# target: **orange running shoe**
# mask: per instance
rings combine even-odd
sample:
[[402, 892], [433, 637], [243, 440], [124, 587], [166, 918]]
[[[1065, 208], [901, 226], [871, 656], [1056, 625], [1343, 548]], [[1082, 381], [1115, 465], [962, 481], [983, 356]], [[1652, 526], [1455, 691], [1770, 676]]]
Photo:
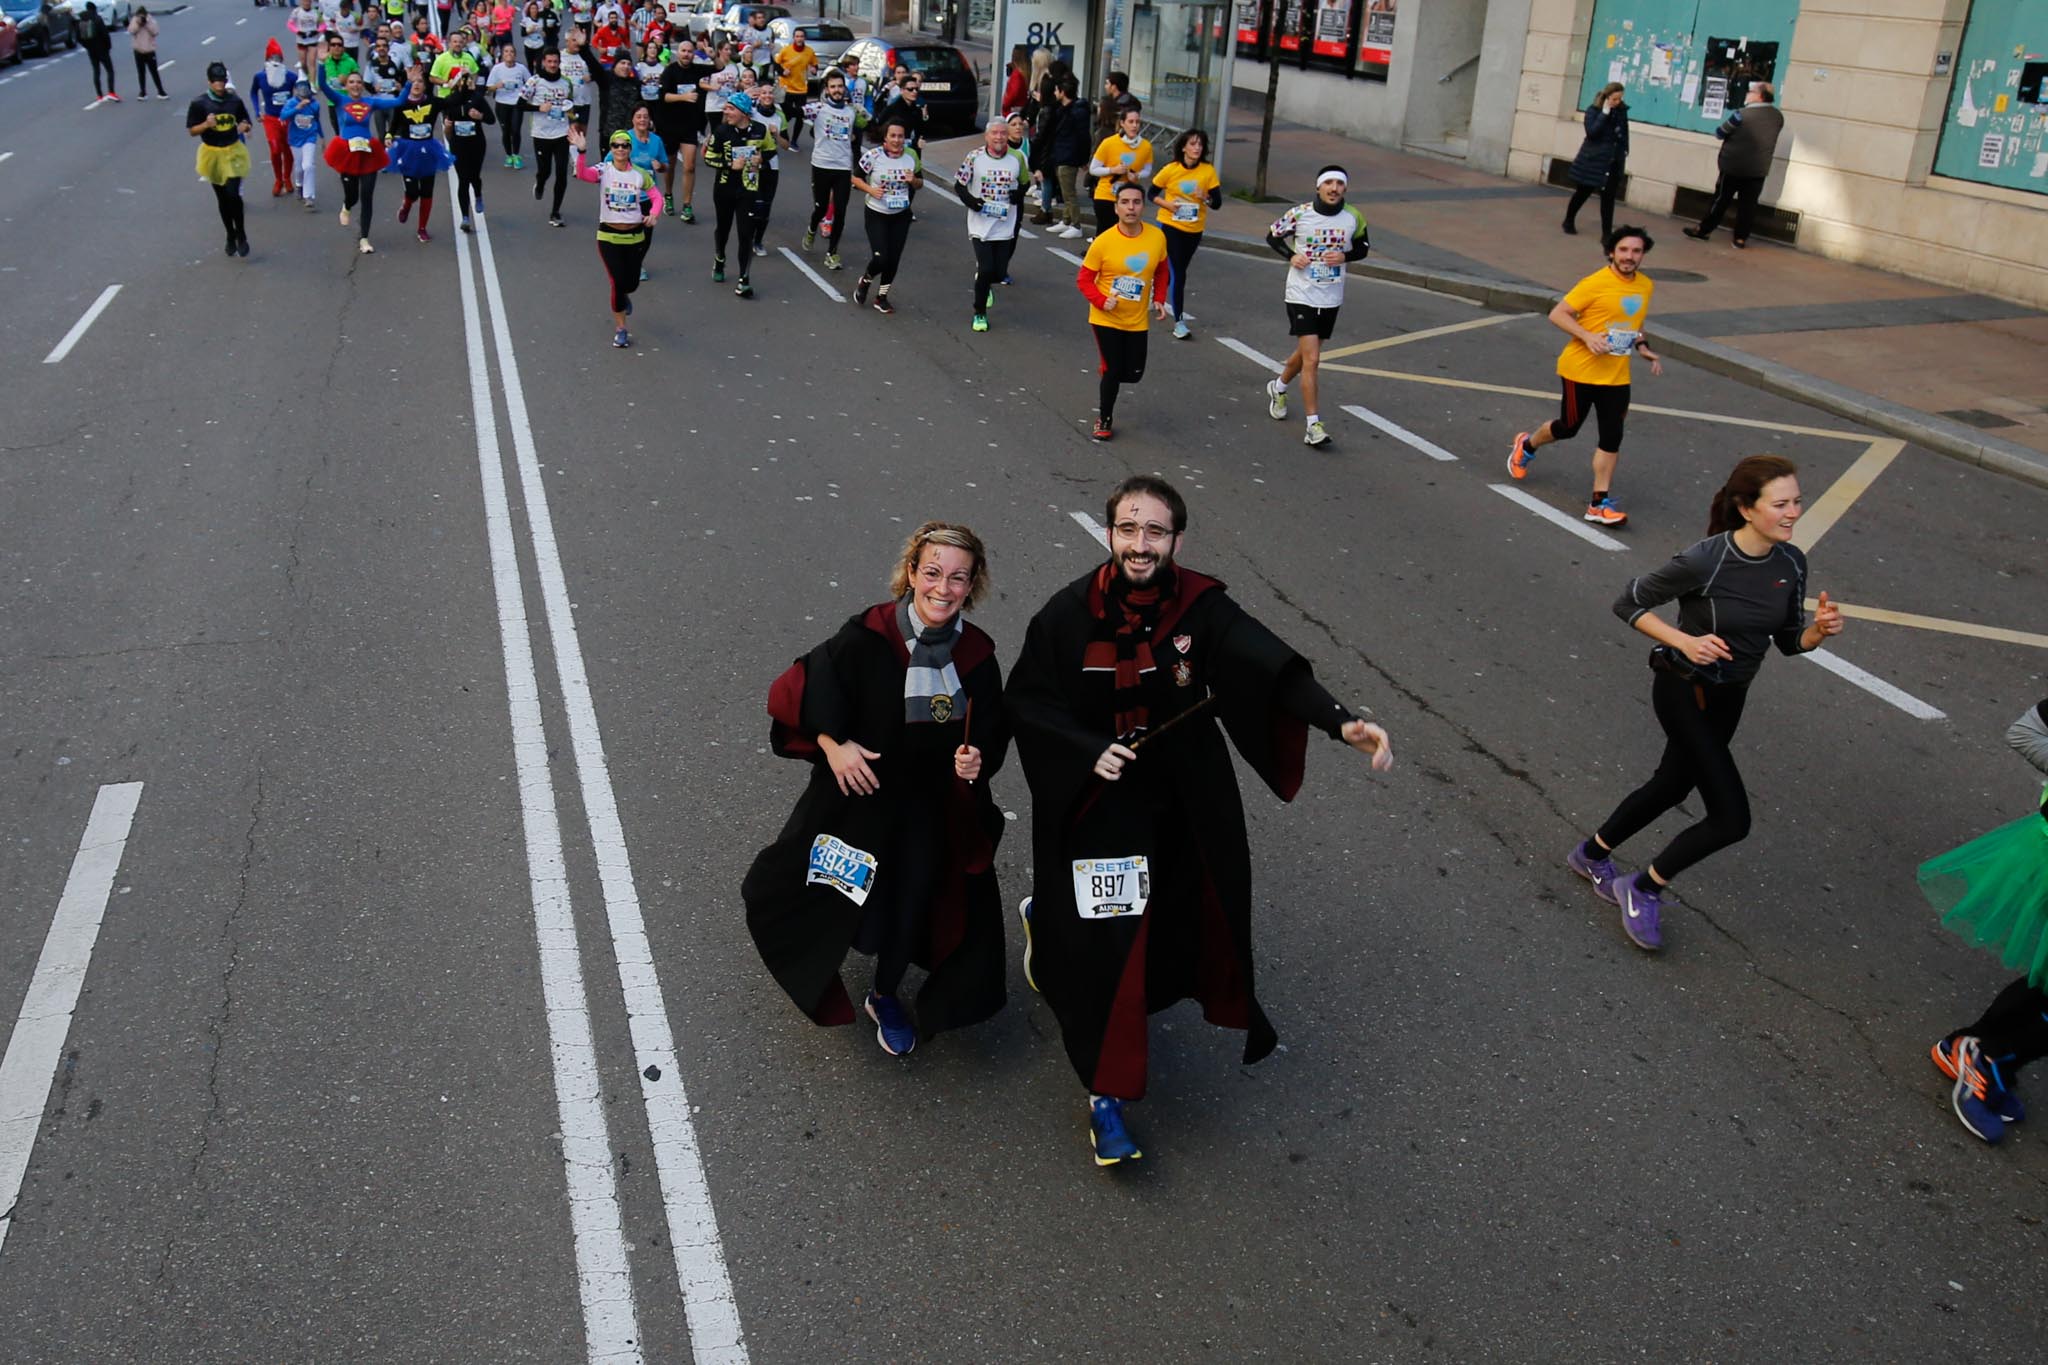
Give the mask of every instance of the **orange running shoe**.
[[1526, 478], [1530, 461], [1534, 452], [1528, 446], [1530, 432], [1517, 432], [1506, 467], [1512, 478], [1519, 480]]
[[1611, 498], [1603, 498], [1600, 502], [1589, 504], [1584, 514], [1584, 521], [1606, 526], [1620, 526], [1628, 520], [1627, 514], [1614, 505]]

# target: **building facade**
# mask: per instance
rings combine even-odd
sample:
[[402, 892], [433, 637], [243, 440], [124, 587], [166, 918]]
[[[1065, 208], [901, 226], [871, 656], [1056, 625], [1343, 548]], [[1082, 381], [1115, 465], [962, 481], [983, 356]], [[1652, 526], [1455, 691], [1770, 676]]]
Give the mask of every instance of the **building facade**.
[[[1583, 110], [1610, 79], [1626, 85], [1631, 127], [1626, 200], [1646, 210], [1691, 214], [1703, 206], [1717, 179], [1715, 127], [1754, 79], [1771, 81], [1787, 123], [1762, 200], [1773, 211], [1760, 231], [1819, 253], [2040, 306], [2048, 306], [2048, 0], [1399, 0], [1381, 63], [1360, 62], [1372, 0], [1349, 0], [1348, 31], [1335, 10], [1311, 0], [1278, 0], [1300, 11], [1294, 30], [1321, 53], [1283, 45], [1279, 116], [1383, 145], [1460, 160], [1474, 168], [1541, 183], [1558, 179], [1580, 146]], [[1241, 30], [1235, 81], [1240, 90], [1264, 90], [1266, 63]]]

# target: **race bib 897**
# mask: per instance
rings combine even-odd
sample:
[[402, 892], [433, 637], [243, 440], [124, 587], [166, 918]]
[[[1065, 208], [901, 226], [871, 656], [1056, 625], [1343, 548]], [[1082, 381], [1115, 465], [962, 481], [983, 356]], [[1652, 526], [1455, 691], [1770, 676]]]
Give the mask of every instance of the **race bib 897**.
[[1144, 854], [1115, 858], [1079, 859], [1072, 861], [1075, 903], [1080, 917], [1087, 919], [1117, 918], [1141, 915], [1149, 899], [1150, 887], [1148, 860]]

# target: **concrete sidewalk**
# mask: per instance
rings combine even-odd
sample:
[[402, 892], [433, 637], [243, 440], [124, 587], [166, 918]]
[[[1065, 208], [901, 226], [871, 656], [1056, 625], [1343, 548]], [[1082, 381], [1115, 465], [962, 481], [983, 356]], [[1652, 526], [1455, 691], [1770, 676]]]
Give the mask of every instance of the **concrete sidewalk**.
[[[1682, 220], [1617, 205], [1617, 221], [1643, 224], [1657, 241], [1645, 270], [1659, 284], [1649, 331], [1667, 353], [1815, 404], [1954, 457], [2048, 486], [2048, 315], [1998, 299], [1961, 292], [1757, 240], [1736, 251], [1724, 231], [1705, 244], [1684, 237]], [[1375, 251], [1358, 270], [1472, 297], [1497, 307], [1543, 309], [1602, 260], [1597, 199], [1581, 210], [1578, 237], [1560, 231], [1567, 192], [1478, 173], [1457, 164], [1358, 143], [1304, 127], [1276, 124], [1267, 173], [1273, 205], [1228, 198], [1210, 228], [1216, 246], [1254, 249], [1281, 207], [1309, 197], [1317, 168], [1335, 162], [1347, 166], [1353, 200], [1367, 213]], [[1256, 169], [1260, 106], [1239, 93], [1222, 158], [1226, 192], [1248, 191]]]

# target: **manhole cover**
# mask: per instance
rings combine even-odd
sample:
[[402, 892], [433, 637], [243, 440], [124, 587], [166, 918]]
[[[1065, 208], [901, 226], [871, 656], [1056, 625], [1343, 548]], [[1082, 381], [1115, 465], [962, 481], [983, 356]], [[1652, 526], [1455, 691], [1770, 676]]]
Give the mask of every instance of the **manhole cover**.
[[2020, 424], [2008, 418], [1982, 409], [1960, 409], [1940, 412], [1935, 414], [1979, 429], [1996, 429], [2012, 427]]
[[1708, 282], [1709, 276], [1695, 272], [1676, 270], [1655, 269], [1652, 275], [1653, 281], [1682, 284], [1696, 284]]

